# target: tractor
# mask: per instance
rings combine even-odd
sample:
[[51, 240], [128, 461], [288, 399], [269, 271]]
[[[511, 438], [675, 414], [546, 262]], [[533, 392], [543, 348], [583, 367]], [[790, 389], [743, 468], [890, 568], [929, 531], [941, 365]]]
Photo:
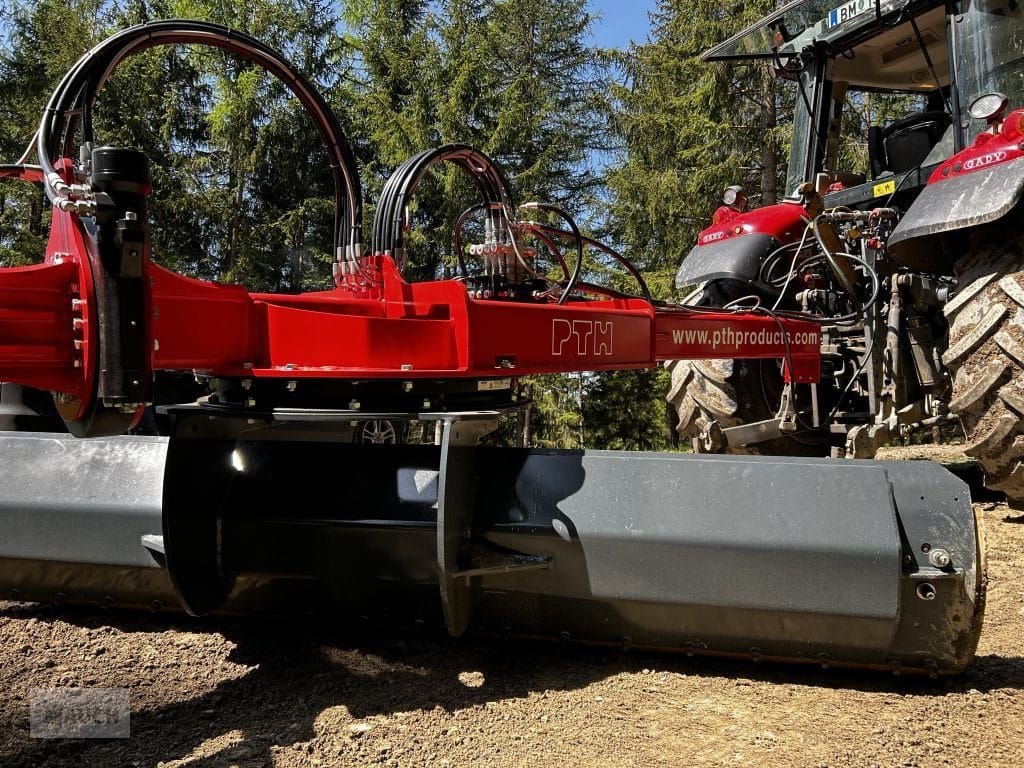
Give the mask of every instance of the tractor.
[[[426, 148], [395, 169], [380, 195], [365, 244], [359, 170], [341, 124], [316, 88], [278, 52], [242, 32], [202, 21], [175, 19], [128, 27], [85, 52], [49, 97], [30, 149], [0, 175], [42, 186], [51, 204], [50, 237], [40, 264], [0, 269], [0, 379], [30, 394], [7, 408], [14, 430], [0, 432], [0, 597], [11, 600], [214, 614], [317, 616], [350, 625], [499, 635], [941, 676], [959, 673], [971, 662], [981, 631], [986, 582], [982, 541], [966, 484], [934, 463], [516, 448], [482, 445], [480, 440], [523, 405], [522, 377], [536, 374], [650, 368], [670, 359], [766, 360], [790, 395], [792, 421], [805, 420], [804, 398], [854, 345], [848, 309], [864, 275], [873, 276], [866, 306], [879, 307], [884, 270], [872, 250], [851, 257], [828, 237], [852, 239], [851, 220], [814, 214], [814, 189], [802, 188], [803, 202], [785, 204], [796, 238], [813, 221], [815, 238], [832, 245], [819, 257], [783, 245], [783, 270], [763, 270], [769, 287], [797, 256], [808, 270], [834, 269], [849, 282], [850, 298], [833, 296], [831, 278], [806, 287], [805, 311], [762, 303], [691, 307], [654, 300], [639, 270], [611, 248], [585, 237], [567, 211], [542, 201], [516, 202], [506, 175], [490, 157], [465, 144]], [[209, 45], [246, 59], [278, 78], [307, 111], [323, 141], [335, 189], [334, 256], [323, 290], [297, 294], [260, 293], [176, 273], [160, 265], [148, 223], [152, 159], [136, 149], [103, 145], [90, 117], [106, 80], [124, 59], [157, 45]], [[480, 200], [453, 222], [454, 272], [437, 279], [411, 280], [406, 267], [410, 207], [422, 178], [441, 163], [466, 174]], [[633, 277], [633, 295], [590, 280], [582, 265], [587, 249], [603, 254]], [[436, 425], [434, 441], [379, 438], [384, 422], [413, 438], [412, 422]], [[864, 229], [886, 230], [895, 220], [891, 207], [864, 214], [849, 208]], [[897, 272], [917, 280], [906, 291], [944, 290], [952, 281], [939, 275]], [[38, 402], [50, 402], [63, 434], [28, 420]], [[131, 435], [155, 405], [165, 435]], [[353, 439], [359, 424], [374, 424], [378, 440]], [[918, 221], [907, 214], [889, 240]], [[201, 391], [167, 386], [182, 377]], [[722, 291], [726, 275], [703, 276]], [[725, 246], [749, 240], [722, 234]]]
[[[1024, 205], [1024, 6], [1017, 0], [849, 0], [796, 0], [702, 55], [706, 61], [761, 60], [796, 90], [786, 200], [749, 211], [738, 187], [727, 189], [715, 222], [702, 232], [677, 272], [677, 289], [689, 292], [683, 303], [700, 307], [761, 306], [781, 315], [813, 316], [822, 328], [820, 383], [813, 385], [785, 384], [775, 362], [740, 360], [672, 361], [668, 412], [678, 435], [692, 439], [695, 451], [866, 458], [890, 440], [909, 438], [914, 431], [960, 422], [966, 435], [965, 452], [981, 465], [988, 485], [1019, 504], [1024, 498], [1024, 377]], [[887, 111], [896, 118], [865, 126]]]

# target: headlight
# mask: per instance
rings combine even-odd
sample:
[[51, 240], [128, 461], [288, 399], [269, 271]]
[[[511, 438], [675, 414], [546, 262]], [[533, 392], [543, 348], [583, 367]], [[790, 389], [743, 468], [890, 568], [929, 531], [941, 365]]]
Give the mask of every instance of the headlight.
[[981, 95], [972, 102], [968, 109], [970, 115], [975, 119], [991, 121], [998, 118], [1007, 105], [1008, 101], [1006, 95], [996, 92]]

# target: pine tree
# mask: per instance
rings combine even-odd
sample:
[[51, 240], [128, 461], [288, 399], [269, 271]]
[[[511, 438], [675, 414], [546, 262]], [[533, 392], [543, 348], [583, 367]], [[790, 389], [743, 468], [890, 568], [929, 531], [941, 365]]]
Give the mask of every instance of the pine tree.
[[[601, 181], [590, 165], [591, 153], [608, 145], [606, 123], [601, 114], [601, 100], [608, 74], [603, 53], [592, 48], [587, 41], [592, 20], [585, 0], [501, 0], [489, 4], [478, 0], [445, 0], [440, 5], [438, 37], [441, 41], [441, 81], [444, 87], [438, 116], [442, 142], [463, 142], [479, 147], [495, 160], [508, 175], [517, 201], [539, 200], [559, 203], [576, 216], [588, 212]], [[534, 377], [529, 382], [534, 402], [531, 415], [531, 434], [536, 445], [581, 447], [584, 443], [581, 408], [582, 378], [577, 375]], [[444, 179], [445, 202], [466, 200], [464, 182], [451, 172]], [[456, 210], [444, 211], [453, 219], [466, 205], [462, 202]]]
[[764, 14], [772, 4], [766, 0], [749, 3], [721, 3], [716, 0], [660, 0], [654, 16], [651, 42], [631, 49], [622, 61], [627, 82], [615, 90], [614, 114], [622, 143], [621, 156], [608, 180], [613, 199], [611, 227], [636, 263], [649, 275], [652, 286], [663, 299], [672, 293], [672, 279], [682, 258], [691, 248], [697, 233], [707, 225], [724, 186], [744, 184], [753, 205], [776, 203], [787, 154], [786, 104], [793, 96], [772, 78], [762, 63], [739, 62], [727, 64], [701, 62], [700, 54]]
[[[772, 4], [767, 0], [750, 3], [722, 3], [711, 0], [661, 0], [654, 14], [651, 41], [632, 48], [618, 59], [625, 80], [611, 91], [609, 110], [620, 144], [608, 176], [610, 199], [607, 233], [644, 274], [656, 298], [667, 299], [674, 294], [674, 276], [682, 259], [693, 246], [697, 232], [707, 226], [724, 186], [741, 183], [755, 205], [776, 202], [785, 168], [788, 128], [784, 125], [792, 96], [777, 84], [761, 64], [705, 64], [699, 55], [761, 16]], [[661, 449], [669, 443], [664, 400], [668, 385], [664, 370], [597, 374], [589, 382], [584, 413], [588, 443], [620, 448]]]
[[[46, 100], [59, 79], [89, 45], [99, 37], [102, 0], [42, 0], [33, 3], [19, 0], [4, 7], [5, 33], [0, 44], [0, 162], [12, 162], [20, 158], [38, 127]], [[18, 181], [0, 181], [0, 265], [21, 265], [40, 261], [44, 253], [49, 219], [49, 207], [39, 187]], [[28, 162], [35, 162], [34, 150]]]

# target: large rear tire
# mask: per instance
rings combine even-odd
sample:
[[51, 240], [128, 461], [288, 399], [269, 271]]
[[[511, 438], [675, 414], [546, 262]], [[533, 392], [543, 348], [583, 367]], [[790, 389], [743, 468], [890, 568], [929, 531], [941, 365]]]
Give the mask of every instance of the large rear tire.
[[[680, 437], [691, 441], [694, 452], [707, 452], [708, 448], [700, 437], [713, 421], [723, 428], [774, 418], [779, 407], [784, 385], [778, 362], [771, 360], [685, 360], [667, 361], [666, 366], [671, 373], [671, 385], [667, 396], [670, 423]], [[728, 450], [734, 454], [801, 456], [823, 456], [829, 453], [829, 443], [818, 434], [802, 434], [762, 442]], [[682, 303], [692, 306], [722, 307], [734, 298], [735, 287], [731, 281], [713, 281], [705, 284], [685, 298]]]
[[975, 236], [970, 253], [957, 264], [958, 292], [944, 309], [950, 328], [950, 343], [942, 359], [953, 375], [953, 394], [949, 409], [960, 417], [967, 438], [966, 453], [978, 461], [985, 473], [987, 487], [1004, 492], [1011, 501], [1024, 502], [1024, 339], [1024, 240], [1019, 229], [1022, 217], [1019, 209], [998, 224]]

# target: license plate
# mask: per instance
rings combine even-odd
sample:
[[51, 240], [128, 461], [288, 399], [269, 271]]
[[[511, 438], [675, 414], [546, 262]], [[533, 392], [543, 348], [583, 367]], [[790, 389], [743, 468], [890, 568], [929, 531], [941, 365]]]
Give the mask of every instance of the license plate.
[[830, 11], [828, 15], [824, 20], [824, 30], [828, 30], [840, 25], [874, 8], [874, 4], [873, 0], [851, 0]]

